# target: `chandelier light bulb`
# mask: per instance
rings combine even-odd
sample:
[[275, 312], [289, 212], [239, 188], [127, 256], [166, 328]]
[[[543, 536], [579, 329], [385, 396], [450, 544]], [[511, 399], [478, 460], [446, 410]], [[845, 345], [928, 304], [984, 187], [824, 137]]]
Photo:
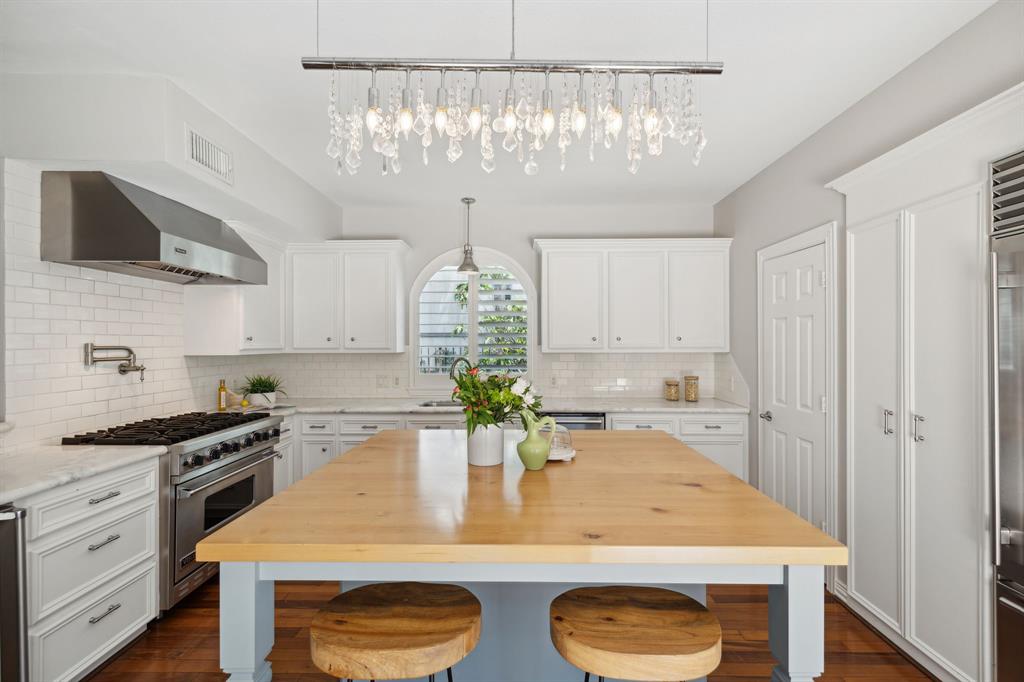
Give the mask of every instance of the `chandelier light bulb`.
[[575, 107], [572, 116], [571, 123], [572, 131], [576, 134], [577, 138], [581, 137], [586, 127], [587, 121], [587, 112], [585, 106], [579, 105]]
[[447, 103], [447, 92], [444, 87], [444, 80], [445, 72], [441, 71], [441, 86], [437, 90], [436, 103], [434, 117], [434, 125], [439, 135], [444, 135], [448, 120]]
[[657, 109], [657, 100], [656, 93], [652, 88], [648, 93], [648, 95], [646, 111], [643, 122], [644, 129], [647, 135], [653, 135], [658, 129], [660, 121]]
[[506, 130], [511, 131], [515, 129], [516, 125], [516, 117], [514, 109], [512, 105], [507, 105], [503, 117], [506, 128]]
[[368, 92], [368, 99], [367, 110], [365, 116], [365, 123], [371, 135], [373, 135], [381, 121], [382, 113], [379, 104], [379, 91], [375, 86], [371, 86]]
[[614, 107], [609, 108], [606, 122], [606, 126], [608, 131], [613, 137], [617, 137], [622, 128], [623, 120], [621, 109]]
[[546, 138], [550, 136], [555, 127], [555, 117], [552, 108], [552, 93], [550, 89], [544, 89], [542, 97], [542, 103], [543, 109], [541, 121], [541, 128]]
[[482, 124], [481, 101], [481, 91], [479, 87], [475, 87], [472, 91], [471, 98], [471, 106], [468, 115], [468, 122], [471, 134], [474, 138], [481, 128]]
[[412, 109], [412, 95], [407, 83], [407, 87], [403, 89], [402, 98], [402, 106], [398, 114], [397, 120], [399, 130], [405, 134], [406, 140], [413, 127], [415, 118]]

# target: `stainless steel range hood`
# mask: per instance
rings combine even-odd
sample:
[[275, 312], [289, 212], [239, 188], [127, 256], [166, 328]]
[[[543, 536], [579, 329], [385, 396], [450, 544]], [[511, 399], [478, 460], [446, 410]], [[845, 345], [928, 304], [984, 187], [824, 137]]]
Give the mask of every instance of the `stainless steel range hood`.
[[187, 284], [267, 284], [267, 266], [257, 253], [233, 230], [221, 220], [102, 172], [94, 171], [48, 171], [42, 173], [41, 204], [41, 255], [44, 260]]

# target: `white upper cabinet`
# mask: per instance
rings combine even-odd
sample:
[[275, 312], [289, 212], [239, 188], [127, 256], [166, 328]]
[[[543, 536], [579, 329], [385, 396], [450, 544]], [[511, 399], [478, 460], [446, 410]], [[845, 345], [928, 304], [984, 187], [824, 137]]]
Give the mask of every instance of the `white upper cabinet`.
[[232, 355], [247, 352], [283, 351], [284, 344], [284, 245], [268, 239], [241, 225], [230, 224], [267, 264], [267, 285], [196, 285], [184, 287], [185, 355]]
[[404, 258], [407, 248], [404, 242], [394, 240], [340, 241], [289, 246], [290, 318], [291, 337], [289, 351], [402, 352], [405, 348], [405, 317]]
[[665, 256], [664, 251], [611, 251], [608, 255], [608, 273], [609, 347], [618, 350], [657, 350], [665, 347], [665, 303], [666, 299]]
[[730, 239], [706, 238], [670, 239], [543, 239], [533, 242], [542, 259], [542, 315], [541, 342], [543, 351], [600, 352], [723, 352], [728, 350], [729, 293], [728, 288]]
[[330, 251], [317, 249], [295, 251], [289, 254], [291, 328], [291, 348], [302, 350], [316, 350], [339, 349], [341, 345], [339, 322], [340, 295], [339, 284], [340, 257], [336, 251]]
[[542, 277], [542, 289], [544, 293], [542, 334], [544, 350], [602, 350], [605, 344], [603, 299], [605, 254], [601, 251], [558, 251], [545, 254]]
[[669, 251], [668, 258], [669, 345], [673, 350], [697, 352], [725, 352], [729, 350], [729, 253], [727, 244], [723, 247], [716, 244], [709, 250]]

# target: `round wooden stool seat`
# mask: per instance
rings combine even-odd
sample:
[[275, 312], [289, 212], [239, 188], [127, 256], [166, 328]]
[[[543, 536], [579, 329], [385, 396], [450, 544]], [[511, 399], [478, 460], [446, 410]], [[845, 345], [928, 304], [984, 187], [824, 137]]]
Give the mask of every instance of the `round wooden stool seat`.
[[368, 585], [337, 595], [314, 616], [311, 626], [311, 655], [316, 667], [335, 677], [368, 680], [386, 680], [425, 677], [449, 668], [467, 656], [478, 643], [481, 627], [481, 605], [474, 595], [464, 588], [455, 585], [403, 582]]
[[708, 609], [690, 597], [665, 589], [649, 587], [606, 586], [573, 589], [557, 597], [550, 606], [550, 625], [553, 644], [565, 660], [590, 674], [619, 679], [670, 682], [700, 678], [713, 671], [720, 664], [722, 633], [719, 621]]

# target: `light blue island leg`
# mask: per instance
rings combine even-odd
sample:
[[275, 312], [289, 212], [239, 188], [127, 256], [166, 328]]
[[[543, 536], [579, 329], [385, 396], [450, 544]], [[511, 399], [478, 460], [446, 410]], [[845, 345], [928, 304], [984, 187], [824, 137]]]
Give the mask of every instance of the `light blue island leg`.
[[230, 682], [268, 682], [272, 679], [271, 665], [266, 659], [274, 645], [274, 581], [259, 579], [259, 563], [230, 563], [220, 564], [220, 660], [222, 670], [229, 675]]
[[809, 682], [824, 672], [824, 571], [822, 566], [800, 566], [785, 566], [782, 584], [769, 585], [769, 643], [773, 655], [779, 663], [772, 672], [771, 682]]

